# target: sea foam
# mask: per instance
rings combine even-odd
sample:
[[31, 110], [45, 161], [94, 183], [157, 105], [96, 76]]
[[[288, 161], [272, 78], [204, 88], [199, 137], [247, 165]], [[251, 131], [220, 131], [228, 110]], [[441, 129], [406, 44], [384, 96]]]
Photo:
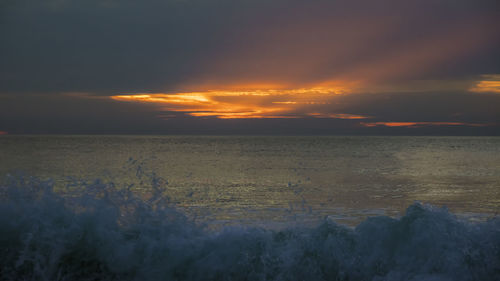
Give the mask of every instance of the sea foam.
[[354, 228], [345, 227], [325, 218], [315, 227], [291, 227], [277, 230], [255, 227], [228, 227], [215, 231], [195, 223], [169, 202], [160, 187], [153, 185], [151, 193], [141, 196], [127, 188], [116, 189], [112, 183], [97, 181], [75, 185], [64, 191], [54, 191], [53, 182], [27, 177], [12, 177], [0, 186], [0, 280], [7, 280], [500, 280], [500, 221], [497, 217], [484, 222], [472, 223], [458, 219], [445, 209], [417, 203], [409, 206], [404, 216], [397, 219], [382, 216], [369, 218]]

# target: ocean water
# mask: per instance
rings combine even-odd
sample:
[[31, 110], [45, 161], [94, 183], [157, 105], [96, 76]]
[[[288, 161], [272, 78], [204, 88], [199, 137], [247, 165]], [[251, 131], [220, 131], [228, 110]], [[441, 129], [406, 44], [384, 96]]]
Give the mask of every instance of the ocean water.
[[180, 136], [1, 136], [0, 141], [0, 280], [500, 280], [500, 137], [292, 137]]

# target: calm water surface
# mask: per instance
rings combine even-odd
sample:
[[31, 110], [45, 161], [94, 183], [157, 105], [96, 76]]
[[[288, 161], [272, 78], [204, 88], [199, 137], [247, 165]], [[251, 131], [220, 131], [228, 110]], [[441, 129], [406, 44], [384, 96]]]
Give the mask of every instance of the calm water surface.
[[355, 224], [368, 216], [379, 215], [397, 216], [416, 200], [440, 206], [445, 205], [453, 212], [469, 217], [494, 216], [500, 209], [500, 137], [311, 137], [163, 136], [1, 136], [0, 141], [0, 175], [23, 173], [45, 179], [52, 178], [57, 188], [61, 188], [77, 180], [112, 182], [117, 186], [133, 185], [135, 189], [147, 194], [152, 177], [164, 179], [167, 194], [178, 207], [199, 220], [224, 224], [239, 223], [253, 223], [313, 220], [327, 216], [336, 221], [350, 225]]

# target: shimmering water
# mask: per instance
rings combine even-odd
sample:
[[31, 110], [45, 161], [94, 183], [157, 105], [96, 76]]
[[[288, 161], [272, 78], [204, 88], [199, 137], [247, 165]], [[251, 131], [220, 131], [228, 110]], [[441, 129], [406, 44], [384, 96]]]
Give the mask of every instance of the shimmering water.
[[23, 173], [43, 179], [53, 178], [57, 190], [77, 181], [95, 181], [111, 182], [118, 187], [128, 186], [147, 194], [153, 177], [166, 187], [165, 193], [176, 207], [197, 220], [217, 224], [274, 224], [313, 221], [326, 216], [339, 223], [355, 225], [368, 216], [381, 215], [398, 216], [416, 200], [439, 206], [445, 205], [454, 213], [476, 218], [494, 216], [500, 209], [500, 137], [269, 137], [206, 136], [1, 136], [0, 141], [0, 175]]
[[[500, 202], [500, 138], [472, 137], [200, 137], [61, 136], [1, 136], [0, 142], [0, 189], [0, 280], [288, 280], [395, 280], [468, 280], [500, 280], [500, 218], [496, 215]], [[433, 205], [414, 203], [415, 199]]]

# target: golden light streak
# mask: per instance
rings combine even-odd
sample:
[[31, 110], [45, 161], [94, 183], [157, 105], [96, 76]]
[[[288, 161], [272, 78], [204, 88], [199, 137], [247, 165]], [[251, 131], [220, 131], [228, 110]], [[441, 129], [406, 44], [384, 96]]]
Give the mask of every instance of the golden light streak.
[[163, 103], [193, 104], [210, 102], [210, 100], [205, 96], [198, 93], [191, 93], [187, 94], [177, 94], [173, 95], [165, 94], [144, 94], [126, 95], [122, 95], [112, 96], [112, 99], [117, 100], [128, 101], [126, 100], [133, 101], [144, 102]]
[[291, 115], [290, 116], [282, 115], [263, 115], [262, 113], [256, 112], [244, 112], [234, 113], [214, 112], [192, 112], [194, 113], [189, 113], [189, 115], [197, 117], [216, 117], [220, 119], [246, 119], [251, 118], [255, 119], [272, 118], [299, 118], [299, 116], [295, 116]]
[[321, 113], [309, 113], [308, 115], [312, 117], [319, 118], [327, 118], [346, 119], [366, 119], [371, 118], [371, 117], [359, 115], [347, 114], [331, 114], [325, 113], [327, 114]]
[[144, 93], [117, 95], [111, 96], [112, 100], [156, 104], [166, 111], [181, 112], [188, 116], [201, 117], [213, 117], [223, 119], [262, 118], [299, 118], [303, 117], [326, 118], [355, 119], [370, 118], [365, 116], [329, 112], [323, 113], [314, 111], [311, 107], [329, 104], [333, 96], [348, 93], [347, 87], [343, 86], [316, 87], [288, 89], [280, 88], [264, 89], [259, 87], [239, 90], [232, 89], [174, 93]]
[[478, 127], [489, 126], [490, 124], [469, 123], [455, 122], [368, 122], [370, 123], [361, 122], [360, 124], [365, 127], [375, 127], [379, 126], [394, 127], [406, 127], [415, 128], [425, 126], [469, 126]]
[[296, 104], [299, 102], [291, 101], [284, 101], [280, 102], [271, 102], [274, 104]]
[[485, 80], [478, 81], [475, 86], [469, 89], [470, 91], [478, 93], [500, 93], [500, 74], [494, 74], [492, 75], [484, 75], [481, 77]]

